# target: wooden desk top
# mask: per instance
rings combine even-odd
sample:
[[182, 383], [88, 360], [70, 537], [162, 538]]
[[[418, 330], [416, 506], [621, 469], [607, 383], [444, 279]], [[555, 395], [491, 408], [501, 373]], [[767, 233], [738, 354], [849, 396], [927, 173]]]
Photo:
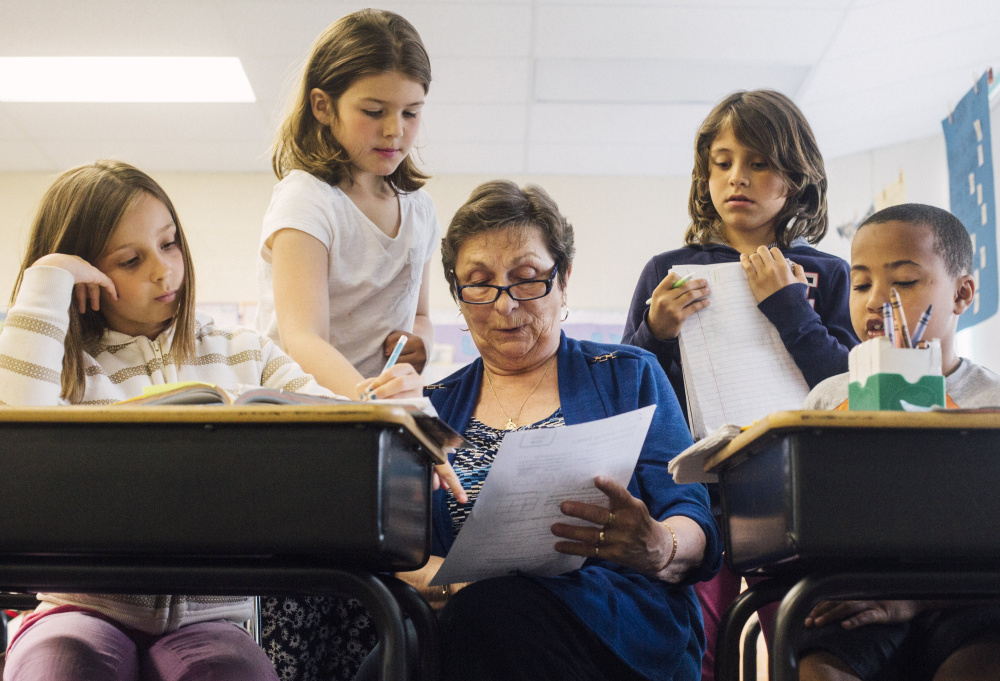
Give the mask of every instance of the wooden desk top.
[[790, 431], [814, 428], [895, 428], [968, 430], [975, 429], [995, 429], [1000, 431], [1000, 412], [979, 412], [972, 410], [963, 410], [928, 412], [868, 411], [803, 411], [775, 412], [756, 422], [735, 438], [729, 444], [706, 461], [705, 470], [710, 471], [715, 469], [758, 439], [772, 435]]
[[261, 404], [233, 406], [221, 405], [192, 405], [176, 406], [154, 405], [66, 406], [27, 408], [0, 408], [0, 429], [7, 423], [70, 423], [133, 424], [138, 423], [183, 424], [264, 423], [339, 424], [366, 423], [396, 425], [406, 429], [426, 448], [436, 462], [443, 462], [448, 459], [441, 447], [425, 434], [405, 408], [397, 405], [385, 405], [349, 403], [342, 405], [283, 405]]

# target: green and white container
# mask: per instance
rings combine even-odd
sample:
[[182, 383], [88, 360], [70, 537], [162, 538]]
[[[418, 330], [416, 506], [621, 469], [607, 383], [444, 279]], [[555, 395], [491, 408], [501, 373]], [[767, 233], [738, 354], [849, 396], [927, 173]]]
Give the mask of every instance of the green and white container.
[[903, 411], [902, 401], [921, 407], [945, 406], [945, 384], [941, 370], [942, 364], [939, 340], [930, 341], [928, 348], [897, 348], [885, 337], [878, 337], [862, 343], [852, 349], [849, 355], [849, 409], [869, 411], [888, 410]]

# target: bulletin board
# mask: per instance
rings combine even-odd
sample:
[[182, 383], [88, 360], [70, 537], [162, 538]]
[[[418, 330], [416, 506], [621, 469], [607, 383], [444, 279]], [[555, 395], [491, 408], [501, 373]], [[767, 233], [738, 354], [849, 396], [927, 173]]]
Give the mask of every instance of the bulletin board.
[[1000, 301], [1000, 283], [997, 265], [997, 232], [995, 192], [989, 105], [989, 75], [985, 72], [977, 83], [961, 100], [950, 115], [942, 121], [946, 144], [949, 175], [951, 212], [961, 220], [971, 236], [974, 250], [973, 276], [976, 282], [976, 292], [971, 308], [959, 317], [958, 330], [973, 326], [995, 315]]

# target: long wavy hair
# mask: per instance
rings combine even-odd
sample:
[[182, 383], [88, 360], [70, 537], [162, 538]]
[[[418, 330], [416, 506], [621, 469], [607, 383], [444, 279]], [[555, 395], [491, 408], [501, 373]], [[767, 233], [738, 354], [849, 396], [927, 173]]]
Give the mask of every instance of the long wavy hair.
[[765, 157], [783, 178], [787, 189], [787, 197], [784, 207], [775, 218], [775, 239], [779, 247], [787, 248], [796, 237], [805, 237], [812, 245], [820, 241], [828, 229], [827, 202], [827, 181], [823, 159], [809, 124], [797, 106], [785, 95], [771, 90], [736, 91], [720, 101], [701, 125], [695, 140], [695, 156], [689, 200], [689, 213], [691, 221], [684, 239], [686, 245], [701, 245], [722, 241], [721, 219], [712, 202], [709, 188], [710, 148], [715, 139], [724, 129], [729, 128], [740, 143]]
[[[194, 355], [195, 342], [195, 278], [189, 248], [176, 212], [168, 196], [156, 181], [133, 166], [115, 160], [101, 160], [92, 164], [73, 168], [60, 175], [44, 195], [32, 225], [28, 245], [10, 300], [13, 307], [26, 269], [43, 256], [53, 253], [73, 254], [93, 264], [100, 258], [125, 213], [144, 192], [164, 203], [176, 226], [176, 237], [183, 256], [185, 272], [177, 314], [173, 321], [174, 333], [171, 351], [178, 363]], [[72, 304], [61, 380], [63, 397], [71, 402], [81, 401], [85, 391], [84, 353], [86, 347], [97, 341], [108, 327], [104, 313], [89, 309], [83, 314]]]
[[[385, 10], [365, 9], [343, 17], [327, 28], [315, 42], [288, 112], [278, 131], [272, 152], [272, 168], [280, 180], [294, 169], [303, 170], [333, 185], [351, 177], [351, 163], [347, 152], [334, 136], [330, 128], [314, 118], [309, 93], [315, 88], [322, 90], [334, 104], [334, 116], [339, 97], [359, 79], [385, 73], [396, 72], [422, 85], [426, 95], [431, 81], [431, 70], [428, 55], [416, 29], [400, 15]], [[385, 178], [393, 191], [406, 193], [421, 188], [428, 176], [419, 171], [409, 153], [392, 174]]]

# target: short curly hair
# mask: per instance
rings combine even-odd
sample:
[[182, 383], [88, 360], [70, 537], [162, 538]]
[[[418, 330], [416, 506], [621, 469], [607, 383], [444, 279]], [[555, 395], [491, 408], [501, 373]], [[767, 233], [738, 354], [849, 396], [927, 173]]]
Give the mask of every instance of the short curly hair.
[[972, 273], [974, 266], [974, 250], [970, 235], [962, 222], [949, 211], [929, 205], [916, 203], [908, 203], [885, 208], [870, 216], [858, 227], [858, 231], [868, 226], [896, 222], [906, 223], [911, 226], [926, 226], [931, 230], [935, 241], [935, 249], [942, 257], [948, 274], [955, 277]]
[[548, 251], [555, 261], [560, 285], [564, 286], [575, 255], [574, 234], [573, 227], [560, 212], [557, 204], [541, 186], [528, 184], [522, 188], [508, 180], [495, 180], [479, 185], [454, 215], [442, 240], [442, 259], [445, 275], [452, 297], [457, 301], [457, 281], [455, 270], [459, 250], [466, 241], [479, 234], [513, 228], [536, 227], [540, 229]]

